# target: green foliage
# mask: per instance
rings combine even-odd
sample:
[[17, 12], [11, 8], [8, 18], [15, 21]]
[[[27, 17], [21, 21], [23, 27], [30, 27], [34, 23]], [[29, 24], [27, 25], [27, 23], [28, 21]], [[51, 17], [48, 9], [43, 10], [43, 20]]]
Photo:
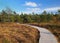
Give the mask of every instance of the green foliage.
[[9, 9], [3, 10], [2, 11], [0, 14], [0, 22], [13, 22], [26, 23], [34, 23], [47, 22], [52, 22], [50, 21], [55, 22], [59, 22], [60, 20], [60, 10], [58, 10], [57, 14], [52, 13], [54, 12], [48, 13], [45, 11], [41, 14], [35, 14], [34, 12], [31, 14], [25, 14], [21, 13], [21, 15], [17, 14], [16, 12], [11, 10], [12, 9], [7, 8]]
[[58, 11], [59, 15], [60, 13], [60, 8]]

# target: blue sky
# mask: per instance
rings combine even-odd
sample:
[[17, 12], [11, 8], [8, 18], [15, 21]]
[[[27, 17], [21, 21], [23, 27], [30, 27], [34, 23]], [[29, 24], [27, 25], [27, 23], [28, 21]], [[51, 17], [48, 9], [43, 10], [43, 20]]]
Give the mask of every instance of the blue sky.
[[7, 7], [11, 8], [11, 9], [16, 11], [18, 13], [24, 12], [25, 13], [32, 13], [30, 12], [40, 13], [44, 11], [45, 10], [48, 12], [54, 12], [58, 10], [59, 8], [60, 10], [60, 0], [0, 0], [0, 12], [3, 8], [4, 9]]

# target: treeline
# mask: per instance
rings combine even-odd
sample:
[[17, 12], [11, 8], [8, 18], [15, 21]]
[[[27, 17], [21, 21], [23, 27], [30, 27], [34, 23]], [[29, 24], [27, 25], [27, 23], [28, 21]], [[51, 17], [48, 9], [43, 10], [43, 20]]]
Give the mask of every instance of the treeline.
[[35, 23], [48, 22], [52, 22], [57, 23], [55, 22], [60, 22], [60, 10], [56, 11], [58, 12], [54, 14], [53, 12], [49, 13], [48, 14], [45, 10], [43, 13], [39, 14], [31, 13], [33, 14], [25, 14], [21, 13], [20, 15], [16, 13], [16, 12], [9, 9], [5, 9], [7, 10], [2, 10], [2, 12], [0, 12], [0, 22], [13, 22], [26, 23]]

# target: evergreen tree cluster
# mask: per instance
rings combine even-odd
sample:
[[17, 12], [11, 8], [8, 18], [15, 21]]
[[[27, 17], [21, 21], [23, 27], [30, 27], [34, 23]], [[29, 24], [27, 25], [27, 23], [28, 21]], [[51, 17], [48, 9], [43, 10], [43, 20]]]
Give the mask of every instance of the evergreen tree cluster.
[[16, 12], [9, 9], [5, 10], [2, 10], [2, 12], [0, 12], [0, 22], [12, 22], [25, 23], [34, 23], [47, 22], [60, 22], [60, 10], [56, 11], [58, 12], [56, 13], [55, 14], [51, 12], [52, 13], [47, 13], [45, 10], [43, 13], [39, 14], [33, 14], [35, 13], [29, 14], [25, 14], [21, 13], [20, 15], [16, 13]]

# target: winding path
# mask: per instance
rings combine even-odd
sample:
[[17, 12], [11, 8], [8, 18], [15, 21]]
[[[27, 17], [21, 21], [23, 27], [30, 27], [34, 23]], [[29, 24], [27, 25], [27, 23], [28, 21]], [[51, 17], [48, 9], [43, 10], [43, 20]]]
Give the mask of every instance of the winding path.
[[38, 27], [37, 26], [27, 25], [33, 27], [39, 30], [40, 32], [40, 37], [41, 35], [39, 42], [40, 43], [58, 43], [56, 38], [55, 37], [51, 32], [44, 28]]

